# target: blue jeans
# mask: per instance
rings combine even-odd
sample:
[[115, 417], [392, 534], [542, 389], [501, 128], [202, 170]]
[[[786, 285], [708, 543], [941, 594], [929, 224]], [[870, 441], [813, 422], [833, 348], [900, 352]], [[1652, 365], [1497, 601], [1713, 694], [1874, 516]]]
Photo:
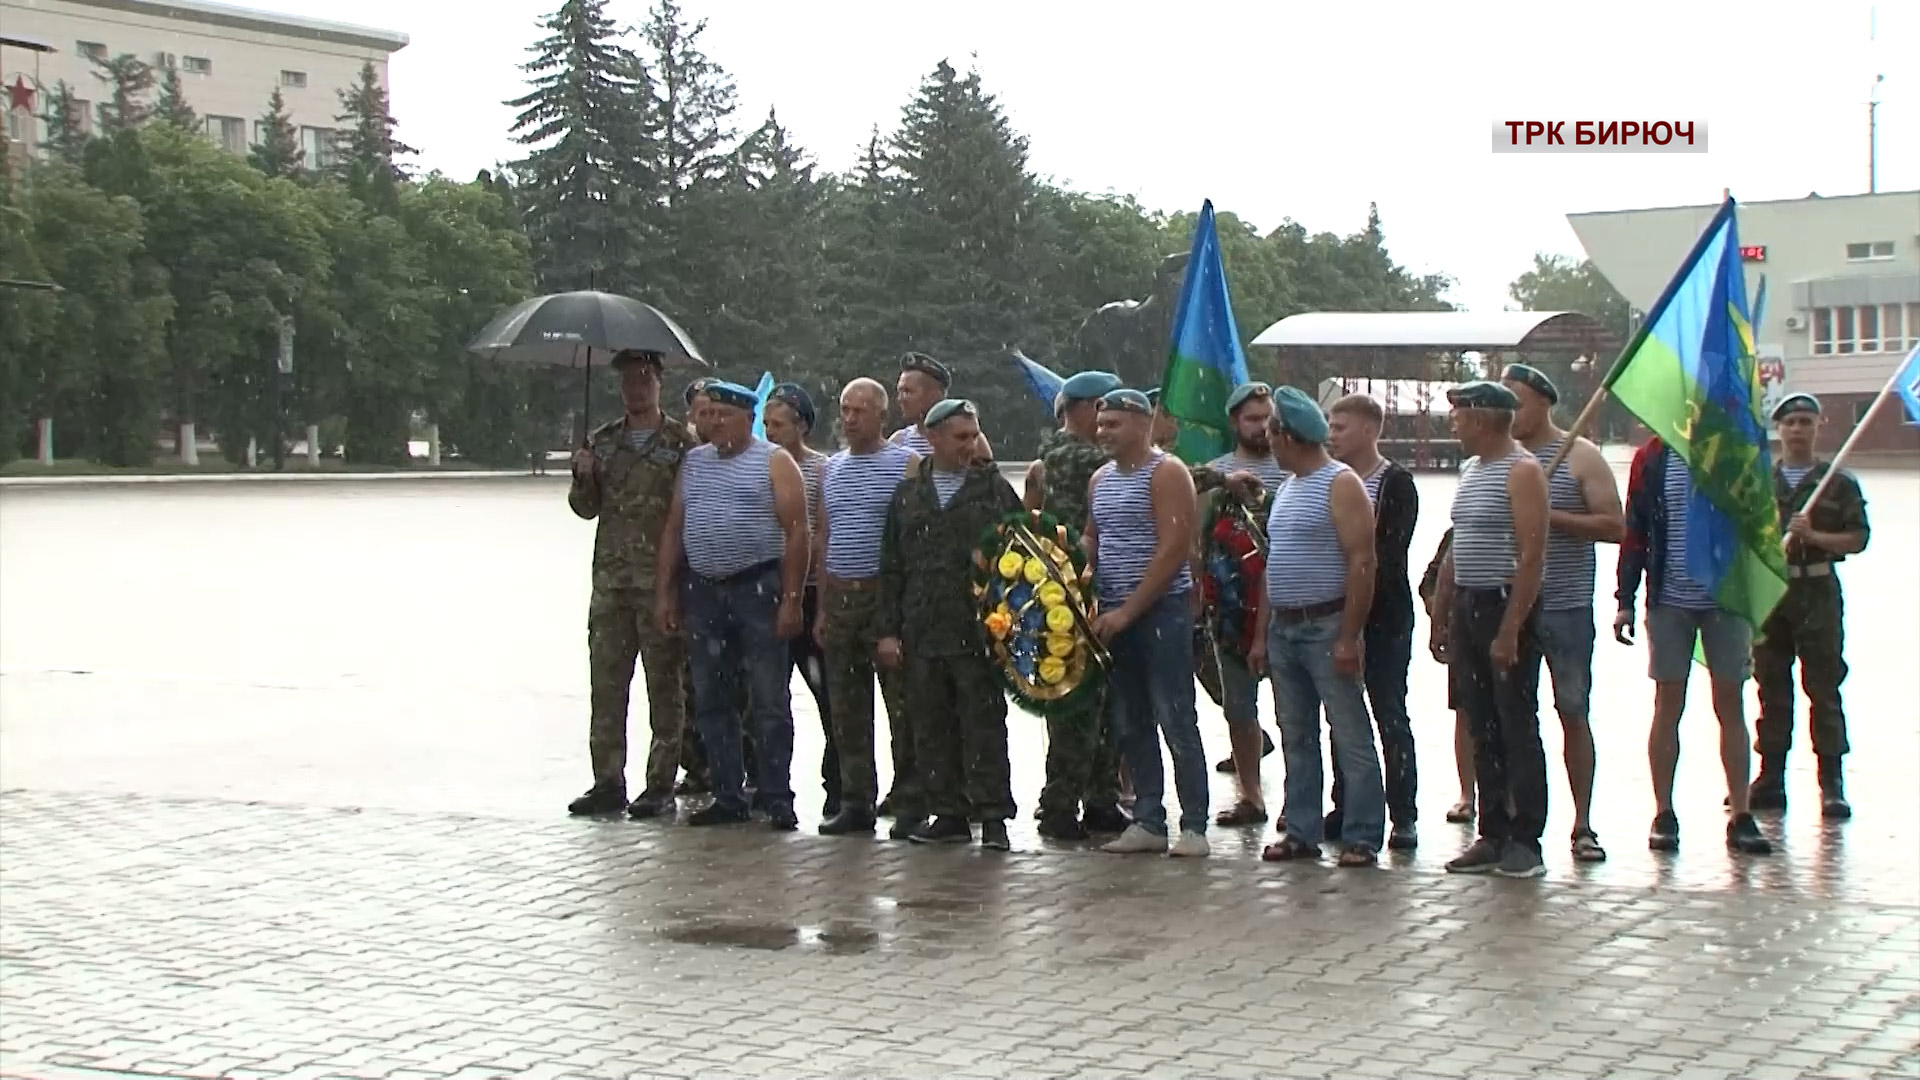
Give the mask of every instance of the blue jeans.
[[1325, 790], [1320, 745], [1320, 720], [1323, 704], [1344, 786], [1342, 842], [1382, 849], [1385, 829], [1385, 799], [1383, 778], [1362, 678], [1341, 675], [1333, 668], [1332, 647], [1338, 635], [1341, 615], [1334, 614], [1295, 622], [1272, 619], [1268, 628], [1267, 653], [1285, 764], [1284, 813], [1288, 835], [1303, 844], [1318, 845], [1323, 838], [1322, 794]]
[[770, 562], [725, 579], [709, 579], [687, 571], [681, 586], [682, 623], [692, 675], [696, 725], [705, 748], [715, 805], [746, 810], [740, 727], [732, 678], [744, 675], [749, 691], [748, 723], [752, 723], [757, 760], [758, 802], [768, 810], [793, 804], [790, 775], [793, 733], [790, 694], [791, 657], [788, 644], [776, 634], [776, 618], [782, 589], [779, 562]]
[[1209, 771], [1198, 729], [1192, 647], [1193, 625], [1189, 598], [1185, 593], [1163, 597], [1109, 644], [1114, 668], [1108, 673], [1109, 703], [1115, 741], [1132, 779], [1135, 797], [1134, 822], [1159, 836], [1167, 833], [1160, 735], [1162, 731], [1173, 760], [1175, 785], [1181, 808], [1180, 830], [1204, 835], [1209, 823]]

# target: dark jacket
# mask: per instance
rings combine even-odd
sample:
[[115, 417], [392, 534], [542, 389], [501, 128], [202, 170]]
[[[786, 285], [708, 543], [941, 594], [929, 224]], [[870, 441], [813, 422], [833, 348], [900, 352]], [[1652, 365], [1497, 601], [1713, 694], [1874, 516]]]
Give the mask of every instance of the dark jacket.
[[1410, 632], [1414, 624], [1414, 601], [1410, 578], [1410, 546], [1419, 514], [1419, 499], [1416, 484], [1410, 471], [1396, 462], [1388, 460], [1381, 480], [1376, 512], [1376, 540], [1377, 568], [1374, 598], [1368, 621], [1368, 628], [1378, 631]]
[[1647, 603], [1649, 611], [1660, 603], [1665, 569], [1669, 510], [1664, 495], [1665, 476], [1669, 458], [1662, 440], [1653, 436], [1637, 451], [1630, 466], [1625, 508], [1625, 530], [1618, 554], [1616, 601], [1618, 611], [1634, 612], [1642, 575], [1647, 581]]
[[[1870, 539], [1870, 527], [1866, 510], [1866, 501], [1856, 479], [1843, 469], [1825, 488], [1818, 503], [1809, 512], [1813, 527], [1818, 531], [1835, 533], [1860, 532], [1864, 543]], [[1782, 532], [1786, 531], [1794, 515], [1803, 509], [1813, 490], [1831, 467], [1829, 463], [1820, 462], [1805, 476], [1797, 487], [1788, 488], [1783, 467], [1777, 461], [1774, 468], [1774, 491]], [[1843, 562], [1848, 556], [1829, 553], [1791, 540], [1787, 546], [1787, 560], [1790, 565]]]
[[986, 646], [978, 605], [972, 593], [973, 553], [987, 527], [1024, 508], [1020, 498], [995, 465], [975, 465], [947, 507], [941, 508], [932, 478], [933, 460], [923, 458], [910, 476], [899, 485], [890, 504], [881, 547], [881, 593], [876, 622], [876, 636], [901, 638], [904, 650], [915, 655], [944, 657], [985, 654]]

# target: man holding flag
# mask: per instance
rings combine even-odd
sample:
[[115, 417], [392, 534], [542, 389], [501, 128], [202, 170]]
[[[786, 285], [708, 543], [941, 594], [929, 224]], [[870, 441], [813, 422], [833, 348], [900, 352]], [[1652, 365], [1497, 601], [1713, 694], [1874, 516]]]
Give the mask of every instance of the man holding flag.
[[1729, 196], [1602, 386], [1655, 433], [1635, 457], [1629, 477], [1625, 529], [1618, 565], [1616, 640], [1630, 643], [1641, 577], [1648, 585], [1646, 625], [1655, 703], [1648, 750], [1657, 812], [1648, 837], [1651, 850], [1677, 851], [1679, 838], [1672, 798], [1679, 748], [1679, 726], [1697, 640], [1711, 683], [1731, 815], [1726, 844], [1737, 853], [1766, 854], [1773, 850], [1748, 811], [1749, 756], [1743, 690], [1752, 671], [1751, 640], [1786, 591], [1787, 572], [1773, 492], [1772, 470], [1738, 243], [1734, 202]]

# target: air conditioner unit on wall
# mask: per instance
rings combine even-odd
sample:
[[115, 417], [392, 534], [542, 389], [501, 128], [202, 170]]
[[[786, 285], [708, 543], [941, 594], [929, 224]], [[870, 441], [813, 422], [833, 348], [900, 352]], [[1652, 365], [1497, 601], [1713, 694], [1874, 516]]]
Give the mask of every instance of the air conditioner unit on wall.
[[1804, 329], [1806, 325], [1806, 317], [1801, 315], [1788, 315], [1785, 320], [1785, 326], [1788, 331], [1799, 331]]

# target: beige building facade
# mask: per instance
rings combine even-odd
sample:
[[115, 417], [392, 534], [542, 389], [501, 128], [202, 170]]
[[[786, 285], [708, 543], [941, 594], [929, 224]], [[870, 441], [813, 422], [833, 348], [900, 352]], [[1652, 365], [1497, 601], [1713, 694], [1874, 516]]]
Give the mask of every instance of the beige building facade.
[[97, 123], [97, 105], [111, 92], [94, 61], [129, 54], [154, 67], [179, 70], [189, 105], [199, 114], [211, 141], [240, 155], [261, 138], [261, 121], [275, 88], [281, 92], [311, 168], [328, 165], [340, 107], [339, 93], [357, 83], [363, 64], [371, 61], [383, 87], [387, 84], [388, 58], [409, 42], [405, 34], [196, 0], [0, 0], [0, 78], [7, 90], [7, 136], [14, 144], [33, 148], [44, 138], [46, 94], [63, 80], [86, 107], [76, 111], [76, 121], [89, 130]]
[[[1755, 333], [1763, 374], [1785, 368], [1779, 391], [1811, 392], [1821, 398], [1826, 417], [1821, 444], [1833, 448], [1850, 433], [1911, 347], [1920, 344], [1920, 190], [1740, 203], [1738, 227], [1750, 292], [1756, 292], [1764, 274], [1768, 299]], [[1648, 310], [1719, 207], [1715, 204], [1571, 214], [1567, 218], [1596, 268], [1637, 310]], [[1862, 449], [1920, 449], [1920, 434], [1903, 424], [1903, 412], [1896, 403], [1882, 410], [1862, 439]]]

